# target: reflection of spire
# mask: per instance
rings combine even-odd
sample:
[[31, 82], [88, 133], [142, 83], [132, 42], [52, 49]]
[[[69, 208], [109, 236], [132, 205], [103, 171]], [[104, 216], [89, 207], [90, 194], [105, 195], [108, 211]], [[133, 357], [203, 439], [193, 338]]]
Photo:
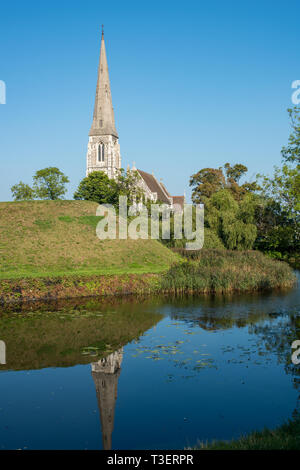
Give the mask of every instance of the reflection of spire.
[[103, 447], [104, 450], [110, 450], [112, 446], [112, 435], [114, 424], [114, 417], [115, 405], [117, 397], [117, 391], [118, 379], [120, 374], [123, 355], [123, 348], [122, 348], [95, 363], [91, 363], [92, 369], [92, 374], [95, 384], [101, 422]]

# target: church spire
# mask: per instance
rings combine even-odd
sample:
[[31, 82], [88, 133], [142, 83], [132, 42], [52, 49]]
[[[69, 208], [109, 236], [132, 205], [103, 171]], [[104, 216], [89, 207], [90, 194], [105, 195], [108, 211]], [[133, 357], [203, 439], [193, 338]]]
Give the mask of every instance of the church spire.
[[115, 127], [114, 114], [112, 103], [110, 84], [104, 37], [104, 28], [102, 24], [101, 48], [100, 51], [100, 58], [98, 70], [98, 76], [94, 109], [93, 121], [89, 135], [94, 136], [110, 135], [118, 137], [118, 135]]

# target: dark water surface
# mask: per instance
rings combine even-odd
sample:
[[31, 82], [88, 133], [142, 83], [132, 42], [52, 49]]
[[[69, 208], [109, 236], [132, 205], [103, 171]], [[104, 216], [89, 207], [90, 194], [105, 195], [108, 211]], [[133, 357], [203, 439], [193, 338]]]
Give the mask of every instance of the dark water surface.
[[27, 311], [24, 307], [0, 312], [0, 339], [6, 343], [6, 364], [0, 365], [0, 449], [99, 449], [103, 448], [124, 449], [178, 449], [214, 439], [231, 439], [252, 430], [278, 426], [299, 411], [300, 367], [291, 363], [291, 343], [300, 337], [300, 289], [296, 288], [290, 292], [232, 297], [126, 299], [108, 303], [92, 300], [44, 306]]

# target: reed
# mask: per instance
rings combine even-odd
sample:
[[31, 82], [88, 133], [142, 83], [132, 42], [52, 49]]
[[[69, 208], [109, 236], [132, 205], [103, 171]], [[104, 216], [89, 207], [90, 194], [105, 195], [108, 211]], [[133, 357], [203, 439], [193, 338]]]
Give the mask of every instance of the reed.
[[271, 259], [260, 252], [256, 251], [204, 250], [195, 252], [182, 250], [180, 253], [185, 258], [183, 262], [172, 265], [168, 271], [162, 276], [161, 280], [162, 290], [171, 291], [178, 293], [183, 292], [221, 293], [237, 291], [245, 292], [250, 291], [259, 291], [280, 288], [288, 288], [293, 286], [296, 281], [296, 277], [291, 267], [285, 263]]

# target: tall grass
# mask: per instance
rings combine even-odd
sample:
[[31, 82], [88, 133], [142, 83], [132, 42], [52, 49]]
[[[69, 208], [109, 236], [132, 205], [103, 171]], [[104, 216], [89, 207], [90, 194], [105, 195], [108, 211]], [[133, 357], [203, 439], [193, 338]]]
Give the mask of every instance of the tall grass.
[[292, 269], [286, 263], [274, 260], [267, 257], [260, 252], [256, 251], [202, 250], [197, 252], [184, 252], [185, 257], [185, 261], [180, 263], [174, 264], [162, 278], [162, 289], [175, 292], [187, 292], [220, 293], [239, 291], [257, 291], [290, 287], [297, 281]]
[[299, 416], [291, 420], [290, 420], [274, 430], [265, 429], [260, 432], [253, 432], [248, 435], [243, 436], [238, 439], [230, 441], [217, 441], [210, 443], [206, 443], [200, 442], [195, 449], [202, 450], [300, 450], [300, 419]]

